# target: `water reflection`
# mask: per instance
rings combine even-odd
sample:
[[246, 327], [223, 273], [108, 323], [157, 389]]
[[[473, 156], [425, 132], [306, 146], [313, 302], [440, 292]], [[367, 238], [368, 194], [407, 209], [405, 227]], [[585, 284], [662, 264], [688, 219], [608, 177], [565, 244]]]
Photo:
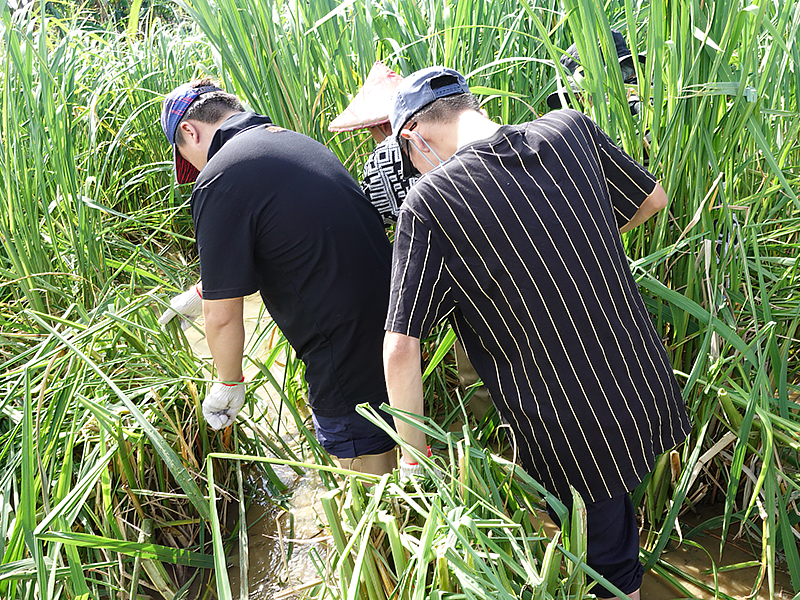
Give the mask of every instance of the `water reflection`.
[[[275, 471], [288, 487], [291, 510], [285, 510], [269, 499], [269, 487], [266, 478], [252, 471], [248, 474], [248, 485], [252, 493], [251, 504], [247, 511], [249, 551], [249, 598], [256, 600], [294, 598], [297, 590], [318, 580], [319, 575], [311, 555], [317, 558], [317, 564], [323, 564], [328, 539], [319, 498], [326, 490], [314, 471], [298, 477], [291, 469], [276, 467]], [[228, 570], [234, 598], [240, 595], [239, 556], [232, 558]]]

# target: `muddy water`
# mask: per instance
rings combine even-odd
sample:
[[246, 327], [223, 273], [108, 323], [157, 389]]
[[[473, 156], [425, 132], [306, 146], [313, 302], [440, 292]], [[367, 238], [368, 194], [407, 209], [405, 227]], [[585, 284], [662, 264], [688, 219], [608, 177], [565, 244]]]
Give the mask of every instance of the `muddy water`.
[[[278, 475], [292, 492], [291, 510], [287, 512], [270, 501], [265, 484], [252, 472], [249, 477], [251, 501], [247, 514], [249, 550], [248, 597], [253, 600], [286, 600], [297, 597], [305, 585], [313, 585], [320, 578], [310, 556], [319, 556], [318, 563], [325, 561], [325, 548], [328, 540], [324, 525], [324, 516], [318, 499], [325, 491], [316, 473], [310, 472], [300, 478], [290, 469], [275, 468]], [[703, 548], [685, 544], [671, 548], [662, 554], [662, 558], [677, 569], [713, 588], [712, 558], [717, 568], [755, 560], [746, 540], [735, 539], [735, 527], [725, 544], [723, 557], [719, 558], [720, 532], [716, 530], [692, 539]], [[757, 566], [718, 574], [719, 591], [735, 598], [747, 599], [758, 573]], [[671, 600], [687, 596], [652, 571], [645, 575], [641, 598], [648, 600]], [[245, 299], [245, 318], [246, 336], [250, 335], [263, 315], [260, 297], [256, 295]], [[705, 506], [681, 521], [684, 532], [720, 513], [719, 507]], [[795, 596], [788, 573], [777, 572], [775, 600], [791, 599]], [[239, 558], [236, 554], [229, 558], [229, 574], [234, 599], [240, 597]], [[208, 356], [208, 349], [204, 339], [197, 331], [189, 330], [186, 335], [199, 354]], [[712, 594], [678, 577], [678, 581], [687, 588], [692, 598], [714, 598]], [[287, 419], [282, 426], [287, 439], [297, 439], [294, 423]], [[753, 600], [771, 600], [766, 581]], [[263, 398], [262, 401], [275, 406], [277, 398]], [[245, 375], [249, 378], [253, 373], [248, 370]]]
[[[736, 539], [738, 528], [732, 527], [725, 544], [723, 556], [719, 556], [721, 530], [712, 530], [696, 536], [681, 545], [673, 544], [660, 557], [678, 571], [713, 589], [715, 585], [712, 567], [721, 568], [757, 560], [746, 539]], [[737, 599], [760, 600], [791, 600], [795, 595], [789, 574], [776, 569], [775, 595], [771, 597], [766, 579], [757, 594], [751, 596], [752, 587], [758, 576], [758, 567], [750, 567], [717, 574], [717, 585], [720, 592]], [[652, 570], [645, 573], [641, 591], [641, 600], [673, 600], [686, 598], [709, 599], [714, 598], [714, 592], [710, 593], [700, 586], [689, 583], [681, 576], [674, 577], [688, 592], [688, 596], [673, 585], [667, 580]], [[683, 531], [688, 531], [723, 512], [722, 505], [700, 505], [696, 513], [680, 518], [680, 524]], [[550, 536], [557, 528], [543, 510], [538, 516]], [[646, 544], [646, 533], [641, 536], [641, 545]]]
[[[755, 560], [759, 560], [761, 556], [755, 557], [746, 538], [737, 538], [738, 525], [734, 525], [726, 538], [722, 558], [719, 554], [721, 530], [711, 530], [700, 535], [693, 536], [691, 542], [699, 544], [700, 548], [687, 544], [671, 547], [662, 554], [662, 559], [680, 571], [700, 581], [713, 589], [712, 559], [718, 569], [728, 565], [736, 565]], [[738, 599], [751, 598], [755, 600], [792, 599], [795, 595], [790, 577], [786, 572], [776, 569], [775, 595], [770, 597], [768, 584], [765, 579], [757, 595], [751, 596], [753, 583], [757, 580], [759, 570], [757, 566], [718, 574], [719, 591]], [[646, 576], [642, 588], [642, 598], [650, 600], [670, 600], [684, 596], [664, 579], [650, 571]], [[722, 505], [701, 505], [696, 514], [690, 514], [681, 520], [683, 530], [688, 531], [693, 527], [721, 514], [724, 509]], [[714, 598], [712, 594], [679, 578], [680, 582], [697, 598]]]
[[[311, 555], [318, 557], [318, 564], [324, 562], [326, 553], [327, 535], [323, 527], [324, 519], [318, 497], [326, 491], [314, 472], [298, 478], [294, 472], [290, 470], [279, 474], [282, 480], [289, 485], [292, 492], [292, 509], [288, 512], [266, 501], [253, 501], [247, 512], [249, 553], [248, 597], [252, 600], [285, 599], [297, 597], [295, 591], [317, 581], [319, 577]], [[234, 599], [240, 597], [241, 582], [238, 555], [230, 558], [229, 576]], [[251, 486], [259, 484], [250, 478]]]

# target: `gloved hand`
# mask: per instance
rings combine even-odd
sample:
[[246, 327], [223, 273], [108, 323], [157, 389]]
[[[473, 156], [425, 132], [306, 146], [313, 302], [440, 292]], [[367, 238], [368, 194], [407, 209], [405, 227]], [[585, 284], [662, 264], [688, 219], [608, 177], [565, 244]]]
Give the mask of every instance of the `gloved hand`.
[[228, 384], [220, 382], [215, 382], [206, 396], [202, 405], [203, 414], [207, 422], [213, 429], [218, 430], [231, 425], [245, 402], [245, 391], [244, 376], [241, 383], [235, 384]]
[[408, 479], [414, 477], [424, 477], [425, 471], [423, 467], [418, 463], [408, 463], [401, 457], [398, 464], [400, 479]]
[[[402, 452], [398, 464], [399, 474], [401, 479], [406, 479], [412, 477], [424, 477], [426, 473], [425, 469], [417, 462], [405, 462]], [[427, 446], [427, 454], [428, 458], [432, 458], [431, 446]], [[443, 475], [437, 467], [433, 467], [437, 475]]]
[[170, 302], [170, 306], [161, 316], [157, 321], [161, 326], [165, 326], [170, 320], [177, 316], [180, 316], [180, 324], [182, 329], [186, 330], [191, 322], [198, 318], [203, 312], [203, 302], [199, 284], [192, 287], [187, 291], [172, 298]]

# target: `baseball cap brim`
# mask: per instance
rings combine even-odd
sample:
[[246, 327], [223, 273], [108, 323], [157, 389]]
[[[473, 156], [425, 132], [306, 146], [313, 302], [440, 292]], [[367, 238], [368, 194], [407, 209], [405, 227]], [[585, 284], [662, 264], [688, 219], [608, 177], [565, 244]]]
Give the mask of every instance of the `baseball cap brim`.
[[633, 56], [635, 56], [640, 64], [646, 64], [646, 55], [642, 53], [636, 55], [630, 54], [618, 57], [618, 62], [621, 63], [627, 60], [632, 60]]
[[196, 180], [199, 171], [180, 154], [175, 143], [176, 130], [182, 118], [195, 99], [204, 94], [215, 91], [222, 91], [217, 86], [209, 85], [194, 88], [190, 82], [177, 87], [165, 97], [162, 107], [161, 122], [162, 129], [168, 141], [173, 147], [173, 159], [178, 183], [190, 183]]
[[[556, 91], [548, 95], [546, 102], [549, 108], [554, 109], [559, 109], [569, 106], [570, 95], [569, 94], [569, 90], [565, 85], [560, 85]], [[568, 76], [567, 79], [569, 86], [574, 94], [578, 94], [582, 91], [579, 85], [573, 78]]]
[[173, 146], [173, 158], [175, 167], [176, 179], [179, 184], [192, 183], [196, 180], [199, 174], [199, 170], [193, 166], [190, 162], [183, 157], [178, 150], [177, 146]]

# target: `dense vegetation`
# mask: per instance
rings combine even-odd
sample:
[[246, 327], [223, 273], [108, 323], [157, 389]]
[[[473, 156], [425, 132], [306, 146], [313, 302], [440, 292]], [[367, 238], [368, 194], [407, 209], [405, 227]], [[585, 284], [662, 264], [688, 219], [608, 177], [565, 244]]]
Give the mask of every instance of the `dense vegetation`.
[[[247, 545], [246, 529], [236, 529], [236, 504], [214, 500], [244, 497], [240, 456], [259, 457], [275, 503], [289, 502], [283, 485], [269, 465], [283, 460], [298, 470], [328, 463], [306, 428], [298, 366], [290, 358], [282, 382], [268, 370], [284, 348], [279, 338], [269, 356], [247, 353], [259, 370], [249, 392], [271, 388], [306, 437], [297, 448], [284, 443], [278, 411], [251, 407], [232, 430], [215, 434], [203, 424], [199, 406], [212, 370], [192, 352], [178, 327], [162, 331], [155, 321], [169, 295], [197, 279], [187, 189], [176, 187], [158, 119], [162, 94], [194, 76], [210, 74], [274, 121], [327, 143], [356, 176], [372, 144], [365, 135], [329, 134], [327, 124], [348, 102], [377, 58], [404, 74], [433, 63], [462, 70], [491, 116], [507, 123], [524, 122], [547, 110], [544, 100], [563, 75], [557, 60], [574, 39], [587, 65], [585, 112], [660, 178], [671, 199], [669, 211], [624, 238], [632, 266], [679, 377], [695, 427], [688, 442], [663, 459], [634, 495], [650, 534], [643, 556], [655, 568], [683, 510], [702, 501], [720, 500], [723, 529], [742, 524], [761, 554], [761, 573], [752, 585], [773, 589], [775, 568], [787, 569], [800, 590], [799, 463], [800, 185], [800, 49], [795, 42], [800, 24], [798, 2], [652, 2], [569, 0], [377, 0], [290, 2], [278, 0], [179, 0], [177, 6], [144, 11], [136, 1], [122, 22], [97, 23], [97, 16], [66, 3], [2, 8], [0, 139], [0, 494], [0, 598], [93, 598], [229, 596], [224, 556], [236, 544]], [[452, 473], [409, 490], [390, 477], [365, 493], [362, 482], [319, 471], [331, 490], [325, 505], [334, 529], [334, 578], [307, 591], [315, 597], [391, 597], [396, 583], [399, 596], [535, 597], [586, 592], [574, 562], [581, 550], [579, 518], [565, 540], [542, 539], [524, 516], [537, 497], [536, 485], [487, 448], [508, 444], [490, 419], [457, 435], [427, 424]], [[425, 385], [431, 413], [440, 424], [461, 414], [446, 352], [452, 337], [444, 329], [426, 344], [433, 367]], [[623, 31], [630, 46], [646, 54], [635, 90], [626, 88], [613, 61], [605, 71], [595, 40], [611, 50], [610, 27]], [[632, 118], [625, 96], [636, 91], [643, 111]], [[248, 345], [250, 349], [275, 332], [267, 321]]]

